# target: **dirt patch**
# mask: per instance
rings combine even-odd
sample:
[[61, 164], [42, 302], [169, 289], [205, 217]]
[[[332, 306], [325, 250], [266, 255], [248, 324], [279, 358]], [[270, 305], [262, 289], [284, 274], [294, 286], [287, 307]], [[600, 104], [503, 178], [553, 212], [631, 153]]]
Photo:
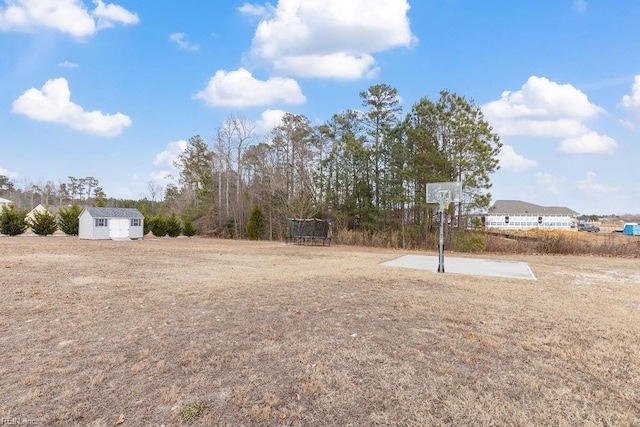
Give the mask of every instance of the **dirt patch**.
[[210, 239], [153, 239], [128, 242], [82, 241], [74, 238], [0, 237], [0, 418], [44, 425], [366, 425], [629, 425], [640, 420], [640, 288], [636, 259], [546, 256], [497, 257], [530, 263], [538, 281], [441, 274], [379, 265], [408, 252], [336, 246], [309, 247], [263, 242], [240, 242]]

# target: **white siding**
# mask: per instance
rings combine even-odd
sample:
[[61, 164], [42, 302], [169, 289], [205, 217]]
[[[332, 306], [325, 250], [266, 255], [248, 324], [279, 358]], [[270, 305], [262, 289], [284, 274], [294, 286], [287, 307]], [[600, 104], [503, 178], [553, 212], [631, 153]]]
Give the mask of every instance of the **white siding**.
[[[574, 223], [574, 219], [568, 215], [544, 215], [540, 216], [536, 215], [498, 215], [493, 214], [485, 216], [485, 228], [515, 229], [561, 229], [570, 230]], [[508, 224], [506, 221], [508, 216]]]
[[140, 226], [136, 226], [130, 225], [129, 232], [129, 237], [132, 239], [144, 238], [143, 227], [144, 219], [140, 219]]
[[[79, 238], [95, 240], [99, 239], [126, 238], [136, 239], [144, 237], [143, 232], [143, 218], [135, 218], [140, 225], [138, 226], [132, 226], [132, 219], [125, 217], [98, 216], [94, 217], [85, 209], [79, 217]], [[140, 214], [136, 211], [139, 216]]]
[[93, 219], [89, 213], [83, 210], [79, 218], [79, 232], [78, 237], [81, 239], [94, 239], [93, 226]]

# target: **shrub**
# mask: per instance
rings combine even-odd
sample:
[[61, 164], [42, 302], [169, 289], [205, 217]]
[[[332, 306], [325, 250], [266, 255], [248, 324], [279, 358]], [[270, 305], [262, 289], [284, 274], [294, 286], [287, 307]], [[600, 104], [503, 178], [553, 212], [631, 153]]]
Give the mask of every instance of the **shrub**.
[[248, 239], [253, 240], [258, 240], [262, 236], [264, 229], [264, 216], [262, 212], [258, 206], [255, 206], [252, 210], [247, 224], [246, 231], [246, 235]]
[[153, 217], [146, 215], [143, 214], [144, 217], [143, 222], [143, 235], [145, 236], [151, 232], [153, 225]]
[[50, 235], [55, 233], [58, 228], [56, 217], [47, 210], [43, 212], [34, 212], [34, 220], [29, 221], [29, 225], [34, 233], [41, 236], [45, 236]]
[[79, 215], [81, 214], [82, 210], [78, 204], [75, 203], [68, 208], [61, 208], [58, 213], [58, 217], [57, 224], [59, 229], [68, 235], [75, 236], [79, 234]]
[[184, 221], [183, 225], [183, 229], [182, 231], [184, 236], [190, 237], [195, 235], [196, 233], [196, 228], [192, 221], [188, 218], [185, 218]]
[[182, 231], [182, 227], [180, 223], [177, 218], [175, 213], [172, 213], [170, 217], [166, 221], [166, 234], [170, 237], [178, 237]]
[[454, 251], [465, 252], [482, 252], [485, 248], [485, 241], [484, 237], [476, 233], [464, 232], [456, 232], [453, 238], [452, 244]]
[[11, 236], [19, 235], [24, 233], [28, 227], [27, 221], [26, 219], [27, 211], [17, 209], [13, 203], [8, 206], [4, 205], [0, 214], [0, 234], [3, 234]]
[[157, 214], [152, 221], [151, 231], [155, 237], [162, 237], [167, 235], [167, 221], [161, 213]]

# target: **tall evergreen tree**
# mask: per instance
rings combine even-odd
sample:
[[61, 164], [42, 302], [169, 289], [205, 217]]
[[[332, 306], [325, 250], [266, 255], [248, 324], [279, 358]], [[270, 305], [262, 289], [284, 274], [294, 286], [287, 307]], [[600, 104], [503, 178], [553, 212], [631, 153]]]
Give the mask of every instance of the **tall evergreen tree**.
[[180, 171], [180, 183], [183, 184], [183, 190], [190, 196], [192, 209], [193, 208], [198, 212], [204, 212], [215, 199], [213, 175], [213, 154], [199, 135], [196, 135], [189, 138], [187, 148], [179, 156], [179, 160], [173, 163]]
[[163, 237], [167, 235], [167, 220], [162, 213], [158, 213], [153, 219], [152, 223], [151, 230], [154, 236], [159, 237]]
[[36, 234], [41, 236], [45, 236], [53, 234], [57, 231], [58, 228], [57, 221], [54, 215], [47, 210], [43, 212], [36, 211], [33, 215], [33, 220], [29, 221], [29, 225], [32, 231]]
[[381, 200], [386, 190], [385, 175], [390, 149], [384, 142], [390, 141], [387, 137], [390, 130], [396, 126], [399, 121], [399, 115], [402, 111], [398, 94], [396, 89], [386, 84], [377, 84], [360, 93], [363, 105], [367, 110], [364, 115], [364, 122], [372, 139], [370, 146], [372, 157], [374, 197], [373, 203], [376, 208], [386, 209], [385, 203]]
[[426, 210], [422, 207], [426, 201], [425, 190], [426, 183], [460, 181], [463, 188], [463, 200], [449, 212], [452, 217], [457, 214], [459, 222], [466, 209], [488, 208], [491, 195], [487, 191], [491, 186], [489, 175], [498, 169], [498, 155], [502, 146], [498, 136], [484, 119], [481, 109], [471, 101], [448, 91], [442, 91], [437, 102], [424, 98], [415, 104], [405, 120], [409, 166], [409, 178], [413, 193], [413, 221], [417, 224], [431, 224], [434, 206]]
[[248, 239], [253, 240], [257, 240], [261, 238], [263, 234], [264, 230], [264, 216], [262, 212], [258, 206], [255, 206], [252, 210], [247, 224], [246, 235]]
[[170, 237], [178, 237], [182, 231], [182, 227], [175, 213], [172, 213], [166, 221], [165, 226], [166, 224], [166, 234]]
[[70, 207], [66, 208], [61, 208], [58, 213], [58, 221], [57, 219], [58, 228], [66, 234], [73, 236], [77, 236], [79, 233], [79, 217], [82, 212], [82, 208], [78, 204], [74, 202]]
[[183, 230], [183, 235], [187, 237], [191, 237], [195, 235], [197, 230], [192, 221], [191, 221], [188, 217], [184, 219], [183, 223], [182, 232]]
[[0, 234], [3, 234], [11, 236], [19, 235], [24, 233], [28, 227], [28, 224], [26, 219], [27, 211], [17, 209], [15, 205], [12, 202], [11, 204], [2, 206], [2, 210], [0, 213]]

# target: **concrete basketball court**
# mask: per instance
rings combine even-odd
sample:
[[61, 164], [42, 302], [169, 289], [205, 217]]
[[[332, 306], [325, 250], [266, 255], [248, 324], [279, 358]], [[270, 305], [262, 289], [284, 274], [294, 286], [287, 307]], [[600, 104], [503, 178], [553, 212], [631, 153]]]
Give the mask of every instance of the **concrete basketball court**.
[[[445, 255], [444, 260], [444, 274], [453, 273], [471, 275], [501, 277], [536, 280], [535, 276], [528, 264], [524, 262], [484, 259], [451, 257]], [[386, 266], [430, 270], [437, 273], [439, 262], [438, 256], [406, 255], [381, 264]]]

